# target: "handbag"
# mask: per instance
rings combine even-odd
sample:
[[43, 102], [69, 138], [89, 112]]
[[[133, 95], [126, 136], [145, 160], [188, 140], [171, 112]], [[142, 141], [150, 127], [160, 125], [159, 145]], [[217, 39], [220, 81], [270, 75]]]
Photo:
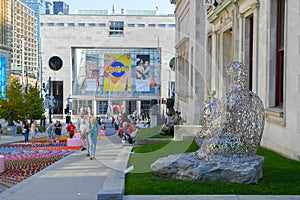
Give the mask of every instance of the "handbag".
[[27, 129], [25, 127], [22, 132], [22, 133], [24, 136], [27, 131]]

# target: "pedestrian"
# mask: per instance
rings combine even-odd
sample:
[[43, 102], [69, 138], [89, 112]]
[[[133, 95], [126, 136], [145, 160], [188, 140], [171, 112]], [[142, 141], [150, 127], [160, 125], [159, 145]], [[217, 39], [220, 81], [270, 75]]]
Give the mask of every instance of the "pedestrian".
[[85, 127], [87, 122], [87, 120], [83, 113], [81, 113], [80, 118], [78, 120], [78, 124], [77, 126], [80, 132], [81, 139], [83, 146], [81, 149], [81, 151], [83, 151], [87, 149], [88, 147], [88, 143], [87, 136], [85, 131]]
[[56, 141], [56, 143], [59, 143], [61, 135], [62, 126], [60, 122], [60, 121], [57, 120], [55, 126]]
[[51, 120], [47, 129], [48, 139], [48, 143], [52, 144], [54, 139], [55, 139], [55, 127], [52, 121]]
[[27, 146], [28, 142], [29, 134], [30, 129], [29, 124], [27, 120], [25, 120], [23, 121], [22, 130], [22, 134], [24, 134], [25, 139], [25, 143]]
[[119, 117], [116, 117], [115, 124], [115, 130], [119, 130]]
[[112, 127], [114, 127], [114, 125], [115, 119], [113, 115], [111, 119]]
[[87, 125], [86, 130], [88, 136], [89, 146], [89, 155], [91, 160], [93, 160], [95, 155], [97, 140], [100, 139], [100, 127], [97, 123], [96, 118], [92, 117], [91, 119], [90, 117], [90, 123]]
[[36, 120], [33, 120], [30, 128], [31, 142], [32, 145], [35, 145], [36, 138], [37, 132], [37, 124]]
[[70, 121], [68, 126], [66, 128], [67, 132], [69, 132], [69, 135], [71, 139], [73, 138], [75, 131], [76, 128], [74, 124]]

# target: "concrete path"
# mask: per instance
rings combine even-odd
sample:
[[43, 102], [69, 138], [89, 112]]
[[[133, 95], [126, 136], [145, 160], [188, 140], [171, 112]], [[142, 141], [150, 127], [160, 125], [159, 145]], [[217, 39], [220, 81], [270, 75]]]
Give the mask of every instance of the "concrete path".
[[[23, 199], [38, 200], [47, 200], [56, 199], [69, 200], [77, 199], [84, 200], [97, 199], [99, 191], [114, 189], [113, 192], [123, 193], [125, 185], [125, 180], [124, 173], [131, 150], [130, 146], [123, 147], [119, 137], [115, 135], [108, 138], [102, 139], [98, 141], [97, 146], [95, 159], [91, 160], [86, 155], [88, 151], [78, 151], [64, 158], [24, 181], [0, 194], [0, 199], [15, 200]], [[1, 136], [0, 143], [7, 143], [19, 141], [23, 141], [24, 136]], [[104, 192], [108, 198], [110, 196], [109, 192]], [[121, 179], [117, 174], [121, 174]], [[46, 134], [42, 133], [41, 137]]]

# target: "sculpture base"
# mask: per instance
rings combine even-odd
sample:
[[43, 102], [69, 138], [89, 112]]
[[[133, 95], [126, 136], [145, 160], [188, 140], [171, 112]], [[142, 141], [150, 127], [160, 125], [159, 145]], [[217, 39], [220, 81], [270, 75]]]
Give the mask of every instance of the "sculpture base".
[[3, 132], [4, 134], [9, 135], [16, 135], [17, 133], [17, 127], [15, 126], [7, 126], [6, 129], [7, 130]]
[[207, 181], [228, 182], [242, 184], [257, 184], [260, 178], [262, 178], [262, 174], [264, 158], [263, 156], [254, 156], [250, 158], [246, 159], [246, 161], [242, 162], [231, 160], [230, 161], [223, 159], [216, 159], [211, 161], [207, 161], [199, 157], [197, 152], [192, 152], [194, 153], [171, 155], [157, 160], [150, 166], [156, 175], [160, 177], [177, 179], [181, 180], [196, 181]]

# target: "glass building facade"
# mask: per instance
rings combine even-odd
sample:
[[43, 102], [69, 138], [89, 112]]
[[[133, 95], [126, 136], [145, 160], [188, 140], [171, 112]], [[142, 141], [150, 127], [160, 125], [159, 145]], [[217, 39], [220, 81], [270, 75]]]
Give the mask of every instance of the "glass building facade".
[[[74, 48], [72, 51], [72, 64], [73, 68], [72, 73], [72, 81], [73, 85], [72, 96], [75, 100], [73, 100], [73, 114], [77, 114], [81, 112], [85, 112], [89, 115], [94, 106], [96, 106], [96, 115], [106, 114], [109, 108], [114, 113], [121, 113], [125, 107], [131, 113], [136, 109], [137, 101], [142, 101], [146, 112], [150, 107], [150, 99], [159, 99], [160, 93], [160, 49], [93, 49]], [[92, 103], [95, 99], [97, 104]]]

